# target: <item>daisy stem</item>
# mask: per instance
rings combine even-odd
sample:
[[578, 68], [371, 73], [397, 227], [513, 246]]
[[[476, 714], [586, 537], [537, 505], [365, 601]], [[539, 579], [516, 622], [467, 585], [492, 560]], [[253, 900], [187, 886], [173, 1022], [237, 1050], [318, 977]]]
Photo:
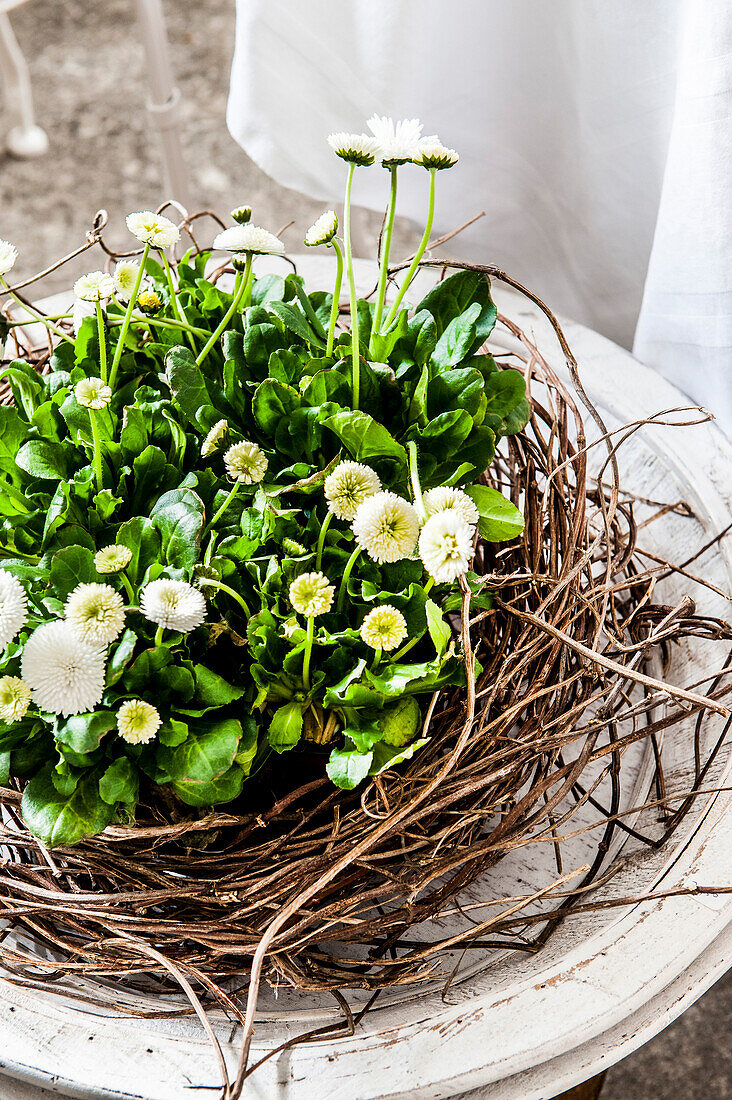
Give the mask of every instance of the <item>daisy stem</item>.
[[332, 514], [329, 510], [322, 524], [317, 542], [316, 555], [316, 563], [315, 567], [318, 572], [321, 568], [321, 565], [325, 539], [326, 534], [330, 525], [332, 518]]
[[[177, 297], [170, 264], [164, 249], [160, 249], [160, 254], [162, 259], [174, 314], [179, 321], [188, 325]], [[195, 343], [190, 333], [186, 332], [191, 349], [195, 354]]]
[[101, 302], [97, 299], [95, 307], [99, 345], [100, 367], [100, 375], [102, 382], [107, 383], [107, 354], [106, 335], [103, 312], [101, 306]]
[[101, 453], [101, 448], [95, 412], [93, 409], [89, 409], [89, 413], [92, 436], [93, 450], [93, 462], [98, 492], [101, 492], [103, 488], [103, 473]]
[[382, 656], [382, 648], [380, 647], [375, 650], [374, 655], [369, 667], [369, 671], [374, 671], [380, 663]]
[[417, 461], [417, 447], [415, 441], [408, 441], [407, 446], [409, 457], [409, 462], [410, 476], [414, 499], [415, 508], [417, 512], [421, 525], [426, 521], [427, 515], [422, 494]]
[[333, 350], [336, 323], [339, 311], [339, 305], [343, 271], [343, 254], [335, 237], [330, 243], [334, 249], [336, 254], [336, 272], [327, 339], [326, 351], [325, 353], [326, 357], [331, 357]]
[[397, 166], [393, 164], [390, 168], [391, 179], [390, 195], [383, 241], [377, 297], [371, 332], [370, 349], [370, 357], [373, 358], [374, 338], [379, 334], [385, 299], [388, 274], [388, 265], [396, 206], [397, 188]]
[[338, 595], [337, 606], [338, 612], [342, 612], [344, 607], [347, 591], [348, 582], [353, 568], [363, 548], [359, 545], [355, 549], [348, 560], [342, 577]]
[[[194, 335], [208, 337], [209, 333], [208, 330], [201, 329], [178, 320], [167, 319], [156, 317], [152, 320], [150, 317], [138, 314], [133, 314], [132, 321], [136, 324], [151, 327], [153, 326], [171, 329], [180, 329], [191, 333]], [[123, 320], [108, 320], [108, 324], [112, 327], [123, 324]]]
[[236, 480], [226, 498], [209, 523], [204, 530], [203, 537], [211, 530], [222, 516], [237, 493], [242, 482]]
[[360, 395], [360, 368], [359, 325], [352, 251], [350, 215], [351, 201], [351, 190], [355, 164], [351, 161], [348, 166], [348, 171], [344, 203], [344, 239], [346, 266], [349, 283], [352, 337], [352, 405], [354, 411], [359, 409]]
[[113, 390], [122, 354], [134, 307], [138, 296], [144, 273], [145, 264], [151, 247], [148, 242], [144, 247], [134, 287], [126, 309], [114, 355], [109, 380], [109, 385]]
[[251, 613], [249, 608], [242, 596], [229, 586], [222, 582], [212, 579], [206, 579], [205, 586], [214, 588], [223, 591], [236, 601], [241, 607], [247, 619], [251, 617]]
[[435, 192], [436, 168], [430, 168], [430, 185], [427, 221], [424, 233], [418, 248], [384, 324], [384, 332], [388, 331], [396, 316], [401, 303], [416, 272], [429, 242], [433, 223], [435, 203]]
[[314, 636], [314, 617], [310, 616], [307, 618], [306, 637], [306, 642], [303, 660], [303, 670], [302, 674], [303, 686], [307, 692], [310, 688], [310, 667]]
[[134, 590], [129, 579], [123, 571], [119, 575], [124, 588], [132, 604], [135, 602], [135, 595]]
[[162, 625], [159, 625], [156, 631], [154, 639], [154, 647], [160, 647], [163, 642], [164, 633], [164, 629]]
[[[4, 278], [0, 275], [0, 285], [21, 308], [31, 315], [34, 320], [42, 324], [60, 338], [73, 346], [75, 340], [54, 325], [51, 321], [38, 311], [31, 305], [25, 302], [10, 289]], [[33, 322], [26, 321], [16, 323], [23, 325]]]
[[218, 342], [228, 325], [231, 319], [240, 306], [249, 282], [249, 277], [252, 266], [252, 253], [247, 253], [246, 264], [244, 272], [237, 272], [234, 284], [232, 302], [221, 322], [196, 359], [196, 363], [200, 367], [212, 349]]

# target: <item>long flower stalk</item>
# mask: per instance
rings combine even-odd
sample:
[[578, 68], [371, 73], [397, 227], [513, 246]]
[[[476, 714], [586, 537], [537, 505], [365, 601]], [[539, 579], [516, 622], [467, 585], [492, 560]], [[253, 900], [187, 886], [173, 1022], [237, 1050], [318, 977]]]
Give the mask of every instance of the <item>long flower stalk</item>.
[[402, 301], [418, 269], [422, 258], [426, 250], [430, 239], [433, 223], [435, 204], [435, 194], [436, 168], [430, 168], [430, 180], [427, 221], [421, 241], [406, 275], [401, 284], [399, 291], [386, 319], [383, 331], [387, 332], [396, 317]]
[[347, 594], [347, 588], [351, 573], [355, 564], [363, 549], [359, 544], [354, 550], [349, 558], [344, 570], [339, 589], [337, 601], [337, 609], [340, 614], [343, 611]]
[[226, 329], [234, 315], [241, 306], [249, 285], [249, 279], [252, 268], [253, 253], [247, 253], [244, 272], [237, 272], [234, 283], [232, 303], [219, 325], [197, 357], [196, 361], [197, 365], [201, 366]]
[[353, 263], [351, 236], [351, 197], [352, 183], [355, 166], [354, 162], [349, 162], [344, 202], [344, 240], [346, 267], [349, 282], [352, 340], [352, 405], [354, 410], [358, 410], [360, 402], [360, 365], [359, 324]]
[[[4, 278], [0, 275], [0, 285], [20, 307], [28, 313], [38, 322], [42, 324], [62, 340], [73, 345], [74, 341], [68, 334], [64, 332], [52, 323], [51, 319], [46, 317], [38, 311], [30, 304], [23, 301], [9, 286]], [[20, 324], [26, 324], [29, 322], [25, 321], [16, 323]]]
[[343, 272], [343, 253], [335, 237], [330, 243], [334, 250], [336, 255], [336, 273], [333, 292], [333, 297], [330, 314], [326, 348], [326, 358], [331, 356], [333, 352], [335, 329], [339, 312], [339, 306]]
[[109, 385], [114, 390], [118, 370], [129, 326], [142, 282], [146, 262], [150, 249], [150, 243], [145, 243], [133, 290], [126, 309], [112, 363], [109, 379]]
[[[171, 301], [171, 305], [176, 318], [181, 322], [187, 323], [185, 316], [178, 300], [169, 260], [164, 249], [160, 249], [160, 254], [162, 259]], [[195, 343], [190, 333], [186, 332], [186, 336], [193, 352], [195, 352]]]
[[391, 177], [390, 194], [383, 241], [382, 253], [380, 259], [380, 271], [376, 302], [371, 332], [370, 346], [370, 354], [373, 358], [374, 339], [380, 332], [381, 321], [385, 302], [389, 258], [396, 207], [397, 189], [397, 165], [391, 165], [389, 170]]
[[89, 415], [92, 435], [93, 453], [93, 463], [98, 492], [102, 491], [104, 487], [103, 482], [103, 471], [101, 453], [101, 446], [96, 418], [94, 409], [89, 408]]
[[101, 303], [98, 299], [95, 303], [95, 308], [99, 346], [100, 368], [100, 376], [103, 382], [107, 384], [107, 356], [106, 333], [104, 319]]

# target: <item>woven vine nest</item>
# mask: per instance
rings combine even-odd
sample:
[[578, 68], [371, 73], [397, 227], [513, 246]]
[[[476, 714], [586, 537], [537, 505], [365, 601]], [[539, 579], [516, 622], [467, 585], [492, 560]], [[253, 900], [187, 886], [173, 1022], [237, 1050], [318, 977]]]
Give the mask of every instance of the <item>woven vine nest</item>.
[[[725, 681], [710, 674], [706, 697], [660, 681], [674, 643], [684, 638], [730, 639], [729, 626], [697, 614], [689, 597], [670, 608], [653, 600], [659, 566], [638, 555], [632, 499], [619, 486], [615, 442], [581, 387], [574, 360], [554, 316], [530, 293], [552, 322], [575, 381], [569, 388], [554, 373], [541, 351], [507, 318], [499, 318], [498, 330], [511, 335], [518, 349], [507, 361], [525, 372], [533, 415], [524, 432], [505, 440], [488, 477], [525, 512], [525, 535], [507, 546], [478, 543], [474, 565], [495, 595], [492, 610], [471, 611], [468, 592], [453, 623], [468, 665], [469, 686], [476, 660], [481, 668], [472, 688], [444, 690], [433, 697], [424, 723], [429, 745], [411, 761], [352, 792], [335, 790], [324, 775], [325, 749], [316, 745], [291, 753], [275, 777], [264, 772], [247, 788], [246, 801], [204, 815], [174, 801], [140, 805], [134, 825], [108, 827], [99, 837], [50, 853], [26, 830], [19, 812], [20, 790], [1, 789], [3, 861], [0, 903], [7, 924], [0, 959], [10, 980], [73, 990], [73, 981], [102, 982], [100, 1001], [108, 1003], [109, 982], [144, 994], [182, 986], [199, 1007], [216, 1002], [244, 1021], [242, 993], [248, 989], [244, 1060], [260, 981], [307, 990], [370, 989], [444, 978], [446, 949], [537, 950], [574, 907], [592, 908], [591, 886], [607, 875], [606, 856], [622, 820], [623, 754], [643, 740], [657, 760], [651, 801], [663, 787], [658, 740], [696, 712], [697, 734], [688, 799], [664, 810], [663, 826], [651, 839], [633, 830], [635, 838], [658, 847], [676, 830], [703, 783], [722, 737], [705, 758], [700, 727], [724, 708]], [[486, 921], [469, 921], [446, 933], [439, 918], [457, 908], [467, 888], [522, 844], [552, 834], [561, 872], [561, 832], [590, 801], [605, 819], [592, 833], [595, 857], [569, 885], [560, 872], [541, 892], [544, 909], [514, 932], [522, 904], [499, 902]], [[488, 275], [523, 289], [495, 268], [481, 268]], [[609, 777], [609, 797], [594, 798], [599, 783]], [[588, 446], [584, 420], [591, 421], [594, 443]], [[37, 348], [34, 354], [41, 370], [47, 353]], [[592, 478], [588, 458], [600, 454]]]

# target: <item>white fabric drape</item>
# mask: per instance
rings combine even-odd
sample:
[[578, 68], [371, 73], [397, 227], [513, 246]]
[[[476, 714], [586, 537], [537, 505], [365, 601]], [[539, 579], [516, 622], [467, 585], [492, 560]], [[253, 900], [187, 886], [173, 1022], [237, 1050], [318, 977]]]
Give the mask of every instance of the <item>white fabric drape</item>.
[[[660, 371], [732, 429], [732, 8], [726, 0], [612, 0], [416, 0], [238, 0], [236, 41], [228, 114], [230, 133], [267, 173], [283, 184], [335, 204], [341, 197], [345, 172], [324, 141], [330, 130], [361, 130], [371, 113], [421, 118], [426, 129], [460, 151], [460, 165], [439, 175], [435, 232], [451, 229], [482, 209], [487, 215], [452, 244], [452, 255], [497, 263], [534, 288], [554, 307], [630, 348]], [[427, 180], [425, 171], [409, 166], [400, 172], [399, 212], [419, 222], [424, 218]], [[358, 171], [353, 201], [383, 209], [388, 180], [382, 169]]]

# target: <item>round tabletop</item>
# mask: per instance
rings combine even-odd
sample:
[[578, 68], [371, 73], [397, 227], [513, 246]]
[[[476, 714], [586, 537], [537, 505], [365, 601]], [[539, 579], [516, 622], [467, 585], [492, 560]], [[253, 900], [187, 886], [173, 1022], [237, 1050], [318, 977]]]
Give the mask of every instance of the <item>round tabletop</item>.
[[[337, 1095], [340, 1100], [437, 1100], [459, 1096], [467, 1100], [543, 1100], [595, 1075], [646, 1042], [694, 1002], [727, 968], [732, 946], [732, 894], [673, 894], [700, 885], [728, 886], [732, 823], [729, 787], [730, 752], [722, 750], [704, 784], [712, 793], [700, 796], [669, 844], [660, 850], [637, 849], [625, 839], [623, 868], [592, 897], [609, 901], [657, 892], [665, 896], [574, 916], [560, 925], [537, 955], [507, 951], [487, 964], [475, 959], [444, 994], [443, 985], [387, 993], [363, 1019], [352, 1036], [298, 1045], [268, 1060], [247, 1083], [246, 1095], [262, 1100], [314, 1100]], [[212, 1049], [195, 1018], [141, 1019], [0, 981], [0, 1094], [4, 1100], [35, 1100], [46, 1095], [129, 1100], [211, 1100], [219, 1080]], [[619, 452], [623, 483], [637, 496], [663, 502], [688, 501], [693, 516], [671, 510], [648, 528], [650, 541], [679, 561], [690, 557], [727, 526], [732, 508], [732, 445], [712, 423], [687, 427], [646, 426]], [[585, 386], [611, 427], [690, 403], [674, 387], [611, 342], [579, 324], [562, 322]], [[256, 1028], [253, 1061], [289, 1038], [337, 1018], [332, 1001], [286, 991], [264, 997]], [[470, 903], [480, 907], [494, 897], [530, 893], [556, 877], [539, 844], [503, 861], [470, 890]], [[544, 316], [531, 304], [494, 284], [497, 307], [535, 340], [558, 375], [567, 379], [562, 353]], [[678, 647], [669, 674], [681, 684], [699, 680], [722, 661], [701, 643]], [[689, 790], [689, 747], [677, 727], [665, 747], [667, 791], [672, 794]], [[730, 604], [717, 592], [672, 575], [665, 582], [664, 599], [689, 591], [703, 612], [727, 620]], [[728, 592], [732, 575], [730, 539], [713, 545], [694, 565], [699, 574]], [[642, 751], [630, 760], [632, 806], [645, 800], [652, 774]], [[232, 1070], [238, 1057], [239, 1027], [213, 1013], [214, 1026]], [[297, 261], [310, 286], [329, 286], [332, 276], [328, 261], [308, 256]], [[364, 290], [375, 282], [373, 265], [364, 261], [357, 270]], [[719, 733], [721, 718], [709, 721], [709, 741]], [[510, 351], [509, 333], [498, 339]]]

